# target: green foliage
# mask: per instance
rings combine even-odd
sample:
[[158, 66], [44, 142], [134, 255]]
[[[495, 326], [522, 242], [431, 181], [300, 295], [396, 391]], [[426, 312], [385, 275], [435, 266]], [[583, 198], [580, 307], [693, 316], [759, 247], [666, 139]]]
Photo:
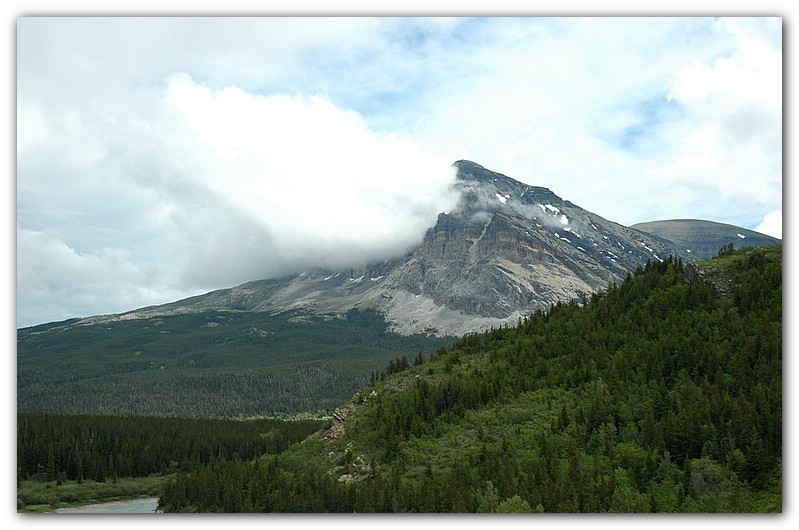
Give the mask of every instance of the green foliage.
[[93, 325], [68, 326], [58, 323], [17, 330], [17, 402], [19, 411], [77, 414], [163, 416], [214, 418], [290, 415], [305, 412], [328, 415], [340, 404], [369, 382], [369, 374], [391, 359], [401, 358], [410, 351], [430, 351], [451, 343], [453, 339], [425, 335], [403, 336], [390, 331], [383, 316], [373, 310], [352, 310], [342, 315], [316, 315], [297, 311], [275, 314], [241, 311], [213, 311], [136, 320], [123, 320]]
[[504, 500], [498, 506], [495, 513], [528, 513], [533, 511], [533, 510], [529, 503], [518, 495], [514, 495], [514, 496]]
[[718, 256], [724, 256], [730, 254], [731, 254], [735, 251], [733, 242], [730, 242], [721, 247], [718, 252]]
[[46, 481], [65, 480], [102, 482], [127, 477], [136, 477], [192, 470], [215, 459], [236, 457], [249, 460], [266, 453], [278, 453], [324, 426], [325, 422], [318, 420], [286, 421], [270, 419], [244, 420], [209, 420], [143, 417], [105, 417], [78, 415], [26, 414], [17, 414], [17, 472], [18, 482], [29, 479]]
[[707, 282], [688, 282], [681, 261], [649, 262], [619, 285], [593, 295], [582, 303], [557, 303], [547, 312], [536, 312], [515, 325], [467, 336], [420, 365], [384, 374], [355, 397], [342, 437], [313, 437], [275, 457], [209, 464], [170, 482], [160, 502], [166, 511], [401, 511], [450, 512], [491, 511], [602, 512], [770, 512], [782, 510], [782, 327], [781, 246], [733, 251], [702, 265]]

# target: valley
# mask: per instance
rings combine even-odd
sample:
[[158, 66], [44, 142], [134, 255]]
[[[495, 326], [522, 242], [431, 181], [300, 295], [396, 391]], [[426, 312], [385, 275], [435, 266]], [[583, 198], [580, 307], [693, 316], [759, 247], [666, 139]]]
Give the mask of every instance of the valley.
[[[317, 424], [271, 459], [224, 449], [178, 468], [164, 461], [150, 471], [126, 470], [123, 476], [160, 475], [161, 507], [167, 511], [734, 511], [781, 511], [781, 246], [778, 241], [738, 227], [700, 221], [663, 221], [626, 227], [591, 213], [545, 189], [525, 184], [467, 161], [458, 161], [459, 207], [440, 214], [419, 245], [402, 255], [341, 270], [312, 269], [282, 278], [263, 279], [158, 306], [50, 323], [17, 330], [17, 417], [33, 423], [72, 418], [87, 425], [110, 418], [155, 425], [163, 421], [332, 421], [329, 431]], [[55, 491], [76, 478], [55, 467], [74, 465], [74, 447], [45, 445], [18, 454], [27, 467], [18, 469], [18, 484], [58, 480]], [[120, 461], [116, 449], [108, 449], [93, 466], [93, 480], [112, 491]], [[205, 489], [222, 475], [231, 482], [220, 492]], [[28, 505], [42, 499], [37, 492], [18, 502]], [[144, 457], [134, 452], [121, 459], [129, 464]], [[752, 369], [758, 374], [753, 383], [744, 381]]]

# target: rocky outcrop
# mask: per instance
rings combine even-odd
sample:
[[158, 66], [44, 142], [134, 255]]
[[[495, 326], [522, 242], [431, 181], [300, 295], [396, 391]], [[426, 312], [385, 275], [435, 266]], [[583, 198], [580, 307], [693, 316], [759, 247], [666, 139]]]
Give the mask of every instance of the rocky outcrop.
[[336, 408], [332, 416], [332, 420], [331, 427], [325, 432], [324, 437], [328, 442], [339, 438], [344, 435], [346, 421], [350, 414], [355, 410], [356, 406], [353, 402], [341, 407]]
[[711, 289], [715, 297], [722, 298], [730, 296], [733, 288], [733, 280], [727, 275], [719, 274], [715, 263], [711, 261], [704, 261], [700, 264], [694, 263], [689, 263], [684, 268], [684, 274], [688, 282], [692, 284], [701, 284], [708, 285]]

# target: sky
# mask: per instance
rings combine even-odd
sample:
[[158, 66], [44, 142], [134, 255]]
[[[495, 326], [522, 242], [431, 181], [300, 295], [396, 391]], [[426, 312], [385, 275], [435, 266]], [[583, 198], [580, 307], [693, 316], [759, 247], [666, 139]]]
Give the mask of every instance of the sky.
[[452, 162], [467, 159], [531, 185], [541, 186], [604, 218], [627, 225], [662, 219], [697, 218], [733, 224], [781, 238], [783, 187], [783, 19], [740, 17], [537, 17], [111, 18], [16, 18], [16, 325], [20, 327], [75, 317], [120, 312], [318, 266], [335, 268], [398, 256], [419, 242], [440, 213], [454, 207]]

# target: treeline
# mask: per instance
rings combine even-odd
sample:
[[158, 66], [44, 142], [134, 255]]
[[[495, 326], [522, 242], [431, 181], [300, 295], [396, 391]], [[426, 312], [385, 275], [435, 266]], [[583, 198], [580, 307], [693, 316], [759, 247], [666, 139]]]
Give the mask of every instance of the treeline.
[[284, 421], [271, 419], [235, 420], [207, 420], [143, 417], [108, 417], [77, 415], [29, 414], [17, 414], [17, 481], [34, 479], [46, 481], [89, 480], [100, 482], [126, 477], [139, 477], [181, 471], [190, 471], [217, 459], [233, 458], [252, 459], [265, 454], [279, 453], [325, 425], [322, 420]]
[[[406, 354], [395, 359], [389, 360], [388, 364], [384, 370], [372, 372], [370, 379], [370, 385], [374, 384], [377, 382], [385, 380], [386, 376], [404, 371], [410, 368], [411, 364]], [[414, 359], [413, 366], [415, 367], [425, 363], [425, 355], [420, 351]], [[447, 348], [441, 347], [429, 357], [432, 359], [437, 354], [445, 353]]]
[[[725, 512], [764, 512], [782, 510], [782, 287], [781, 246], [739, 251], [720, 257], [715, 273], [731, 291], [723, 297], [708, 283], [689, 283], [679, 259], [647, 264], [617, 286], [591, 296], [584, 304], [562, 303], [524, 319], [517, 325], [463, 338], [449, 350], [418, 366], [396, 361], [363, 393], [357, 420], [348, 421], [345, 437], [326, 444], [321, 438], [309, 440], [282, 456], [250, 462], [220, 462], [177, 477], [160, 501], [165, 510], [264, 511], [368, 511]], [[232, 499], [211, 476], [226, 477], [244, 497]]]

